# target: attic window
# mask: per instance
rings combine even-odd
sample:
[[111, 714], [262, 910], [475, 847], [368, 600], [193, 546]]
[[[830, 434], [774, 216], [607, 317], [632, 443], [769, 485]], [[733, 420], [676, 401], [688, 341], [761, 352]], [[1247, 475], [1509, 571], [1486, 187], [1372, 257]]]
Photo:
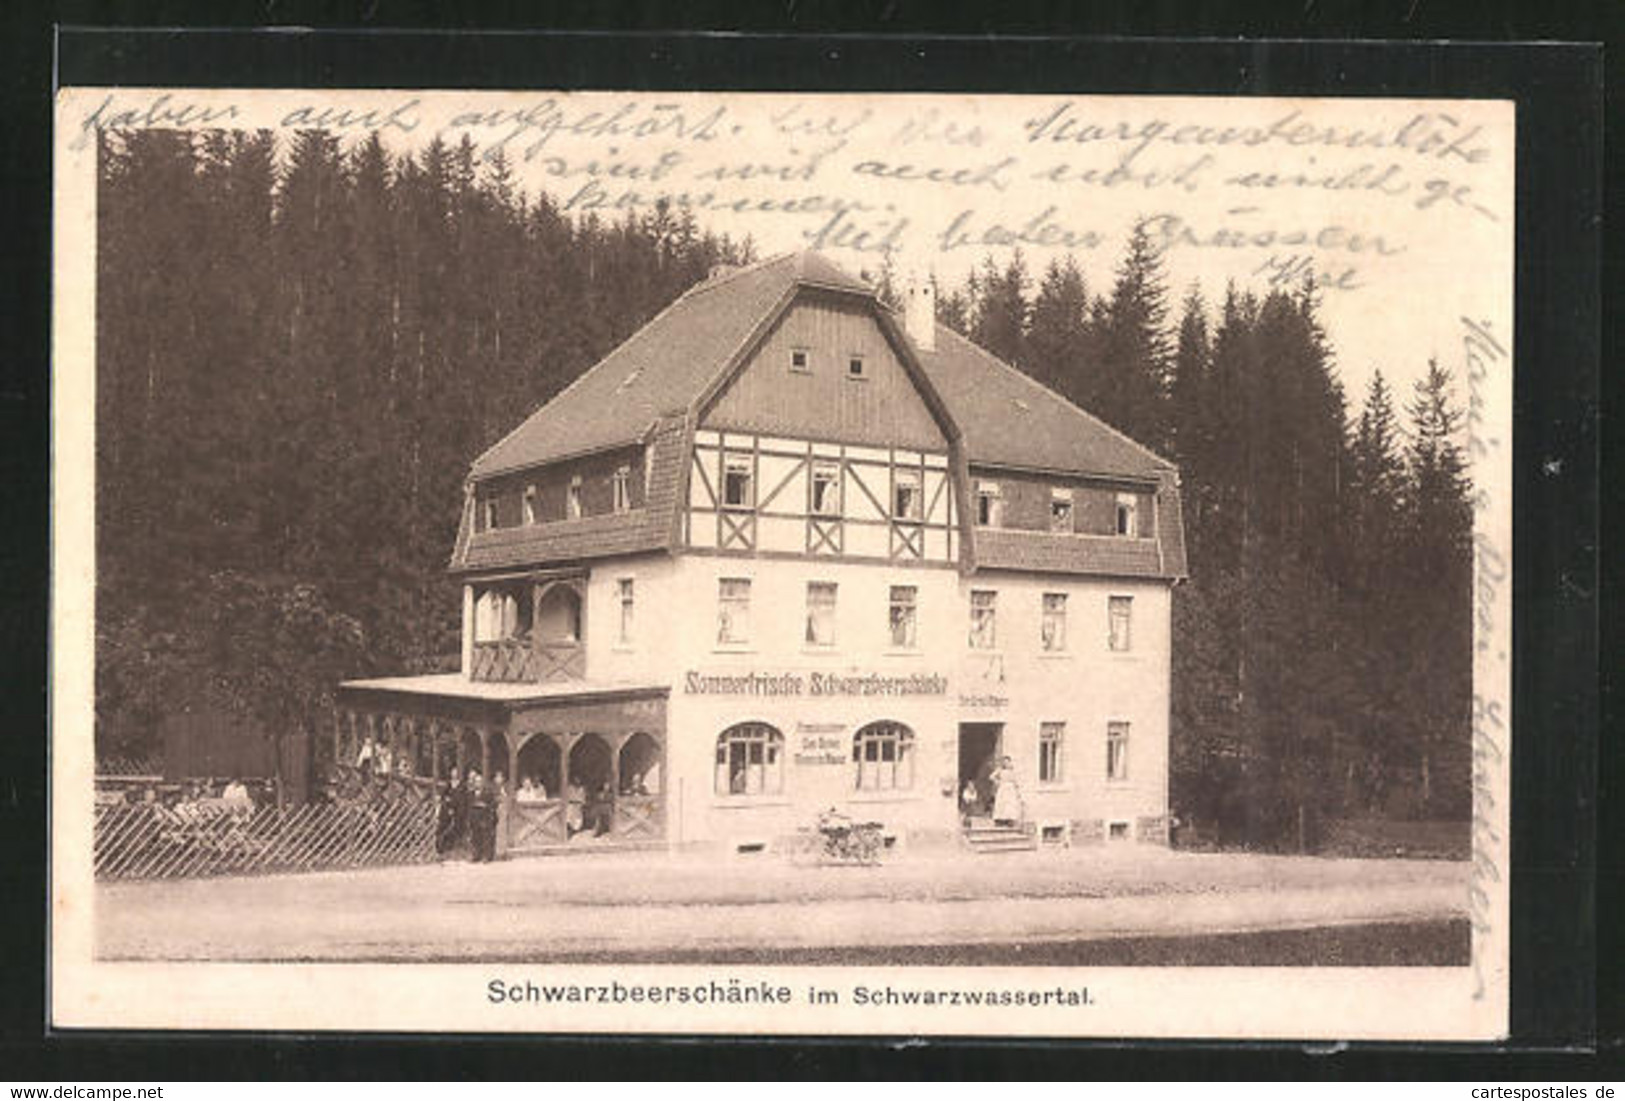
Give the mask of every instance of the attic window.
[[1116, 514], [1115, 529], [1118, 536], [1134, 538], [1137, 534], [1137, 497], [1133, 494], [1121, 493], [1116, 496]]
[[612, 478], [613, 496], [613, 508], [616, 513], [629, 511], [631, 507], [630, 484], [630, 466], [624, 464], [616, 470]]
[[853, 355], [849, 357], [847, 378], [860, 380], [866, 378], [864, 358], [860, 355]]
[[791, 349], [790, 358], [790, 371], [797, 373], [811, 373], [809, 350], [802, 348]]
[[917, 521], [921, 520], [921, 488], [920, 471], [910, 469], [900, 468], [896, 470], [893, 492], [893, 517], [898, 520]]
[[725, 461], [723, 484], [723, 503], [725, 507], [748, 509], [754, 507], [754, 498], [752, 482], [752, 461], [749, 455], [728, 455]]
[[1001, 525], [1002, 515], [1002, 500], [1000, 488], [996, 481], [978, 481], [976, 504], [976, 521], [979, 526], [990, 527], [997, 527]]
[[492, 530], [498, 527], [498, 502], [493, 496], [484, 500], [484, 530]]
[[527, 526], [534, 525], [537, 521], [536, 505], [537, 501], [537, 489], [534, 483], [526, 486], [523, 496], [523, 523]]
[[569, 519], [579, 519], [583, 515], [582, 492], [582, 479], [580, 475], [573, 475], [569, 483], [567, 501], [567, 510]]
[[1062, 487], [1052, 488], [1050, 508], [1050, 531], [1061, 533], [1069, 533], [1073, 531], [1073, 502], [1071, 489]]

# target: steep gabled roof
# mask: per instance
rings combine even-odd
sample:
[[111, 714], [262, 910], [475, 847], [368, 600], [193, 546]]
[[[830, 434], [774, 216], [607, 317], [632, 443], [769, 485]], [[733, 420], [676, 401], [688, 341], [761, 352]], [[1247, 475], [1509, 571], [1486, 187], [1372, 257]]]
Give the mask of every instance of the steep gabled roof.
[[1173, 465], [946, 326], [938, 324], [933, 352], [915, 348], [916, 356], [962, 431], [970, 463], [1073, 472], [1151, 480]]
[[[689, 410], [698, 399], [720, 383], [740, 353], [773, 323], [801, 286], [860, 295], [879, 305], [872, 288], [814, 251], [783, 256], [715, 277], [689, 290], [474, 462], [470, 475], [476, 480], [588, 452], [638, 442], [656, 420]], [[938, 324], [932, 352], [908, 341], [914, 360], [962, 434], [969, 463], [1064, 471], [1154, 481], [1172, 465], [948, 328]], [[891, 317], [891, 327], [901, 331], [901, 318]]]
[[684, 411], [712, 382], [798, 284], [874, 296], [872, 289], [814, 252], [788, 255], [726, 273], [693, 287], [476, 460], [470, 474], [477, 479], [570, 456], [635, 442], [662, 415]]

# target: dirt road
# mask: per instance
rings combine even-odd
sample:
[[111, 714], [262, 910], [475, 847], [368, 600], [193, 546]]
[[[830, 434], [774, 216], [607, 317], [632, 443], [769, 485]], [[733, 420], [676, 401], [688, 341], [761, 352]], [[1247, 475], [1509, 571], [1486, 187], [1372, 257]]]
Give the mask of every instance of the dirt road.
[[771, 857], [705, 859], [638, 853], [229, 879], [100, 884], [96, 904], [97, 954], [104, 959], [312, 960], [538, 960], [592, 956], [655, 959], [665, 954], [746, 949], [798, 951], [861, 947], [1036, 943], [1112, 937], [1179, 936], [1458, 918], [1465, 912], [1466, 865], [1431, 861], [1372, 861], [1176, 853], [1154, 849], [1114, 852], [1097, 849], [991, 857], [903, 856], [878, 867], [795, 867]]

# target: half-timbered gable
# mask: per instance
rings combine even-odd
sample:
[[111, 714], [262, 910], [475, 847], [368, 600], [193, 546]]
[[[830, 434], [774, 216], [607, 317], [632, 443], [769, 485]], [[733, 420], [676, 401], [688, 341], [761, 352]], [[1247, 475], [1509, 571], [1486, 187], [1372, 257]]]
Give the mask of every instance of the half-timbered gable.
[[878, 447], [705, 428], [695, 432], [684, 543], [689, 550], [753, 553], [951, 566], [959, 560], [959, 515], [949, 455], [945, 450], [925, 451], [893, 447]]
[[897, 447], [946, 453], [948, 440], [901, 363], [897, 350], [876, 320], [877, 306], [872, 296], [842, 295], [809, 290], [796, 298], [736, 376], [702, 413], [700, 424], [704, 428], [880, 447]]

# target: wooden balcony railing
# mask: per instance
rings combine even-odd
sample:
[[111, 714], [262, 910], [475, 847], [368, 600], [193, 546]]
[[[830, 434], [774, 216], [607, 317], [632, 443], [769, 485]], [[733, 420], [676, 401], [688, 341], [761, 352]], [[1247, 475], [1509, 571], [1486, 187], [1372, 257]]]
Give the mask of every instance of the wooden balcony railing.
[[479, 681], [510, 683], [539, 683], [583, 679], [585, 675], [585, 649], [579, 641], [572, 640], [535, 643], [528, 639], [510, 639], [492, 642], [479, 642], [474, 645], [471, 679]]

